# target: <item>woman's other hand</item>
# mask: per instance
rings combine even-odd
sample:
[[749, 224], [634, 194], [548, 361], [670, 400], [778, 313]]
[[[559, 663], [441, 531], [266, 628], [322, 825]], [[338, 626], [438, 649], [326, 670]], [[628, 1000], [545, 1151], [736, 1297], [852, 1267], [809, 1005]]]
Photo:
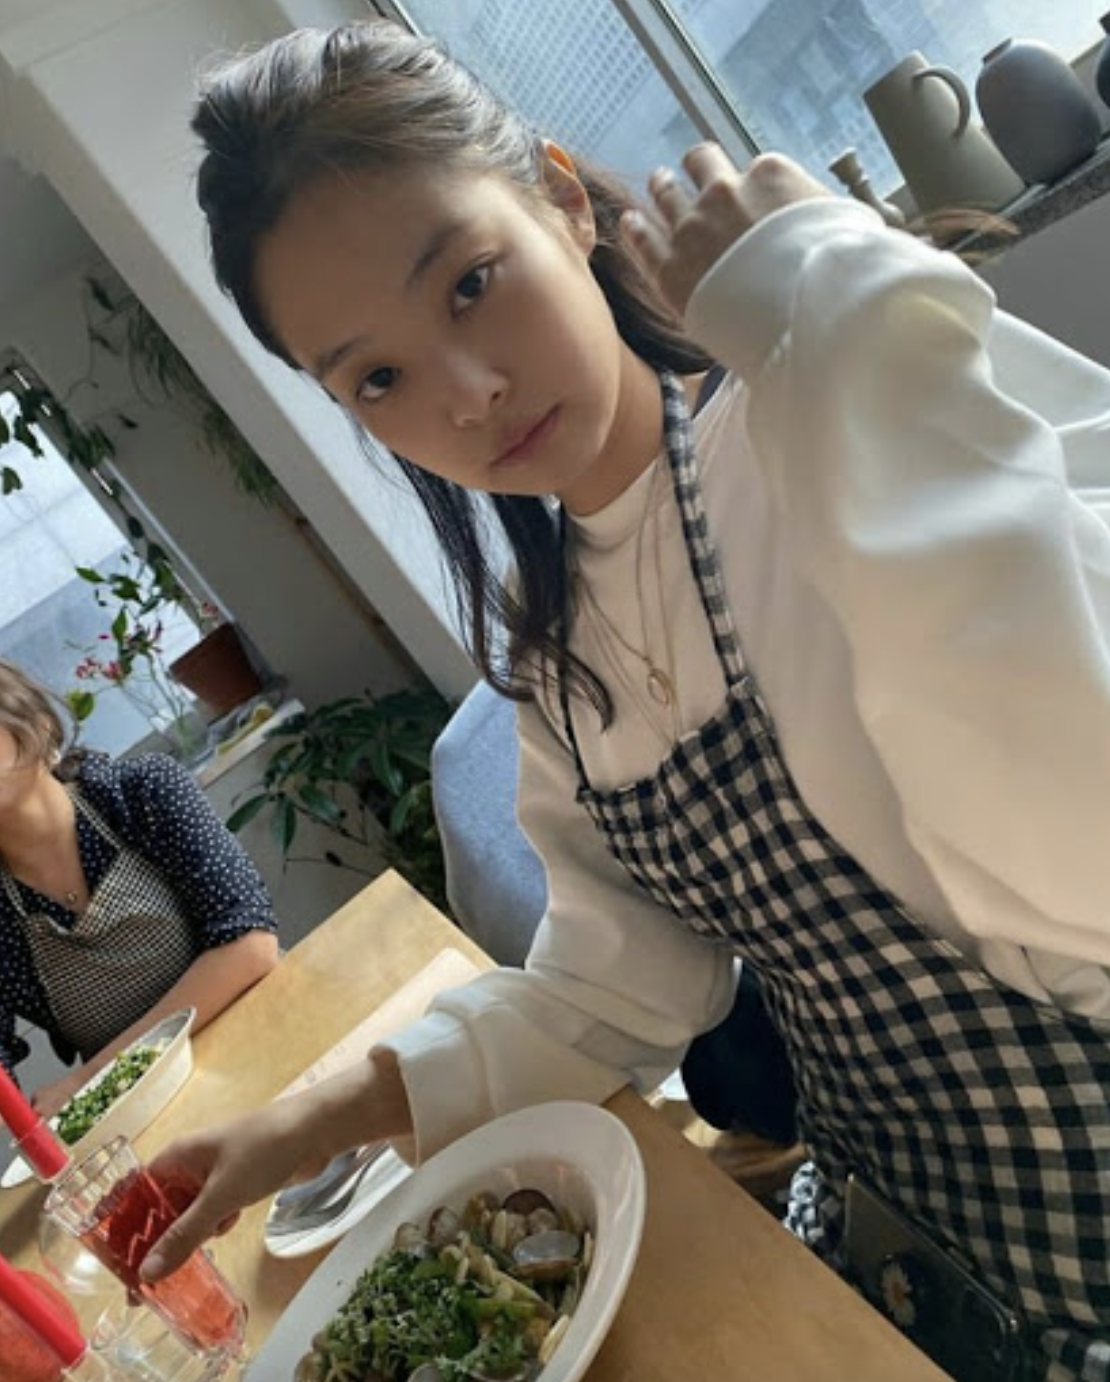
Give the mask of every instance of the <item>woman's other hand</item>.
[[50, 1083], [39, 1087], [30, 1097], [31, 1104], [44, 1120], [50, 1120], [82, 1087], [91, 1078], [93, 1071], [82, 1065], [66, 1076]]
[[692, 193], [670, 169], [660, 168], [648, 179], [653, 208], [648, 212], [625, 212], [621, 228], [632, 251], [673, 310], [681, 317], [698, 282], [722, 254], [757, 222], [794, 203], [831, 194], [793, 161], [779, 154], [759, 154], [745, 170], [739, 171], [718, 144], [706, 143], [693, 147], [683, 158], [683, 166], [693, 186]]

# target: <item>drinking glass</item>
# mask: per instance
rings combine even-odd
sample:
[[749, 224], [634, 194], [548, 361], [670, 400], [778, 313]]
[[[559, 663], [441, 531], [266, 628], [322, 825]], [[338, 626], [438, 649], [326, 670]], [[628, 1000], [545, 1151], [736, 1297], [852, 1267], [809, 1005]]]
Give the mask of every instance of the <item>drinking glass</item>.
[[149, 1304], [181, 1337], [201, 1351], [229, 1357], [242, 1357], [247, 1310], [204, 1250], [197, 1250], [180, 1269], [156, 1283], [142, 1281], [138, 1271], [149, 1250], [181, 1211], [140, 1162], [127, 1139], [119, 1135], [61, 1174], [46, 1198], [45, 1213], [83, 1243], [129, 1290]]
[[168, 1326], [161, 1316], [142, 1305], [131, 1306], [121, 1297], [102, 1313], [95, 1327], [90, 1342], [92, 1352], [107, 1365], [110, 1376], [132, 1382], [231, 1382], [239, 1373], [238, 1361], [227, 1354], [202, 1351], [186, 1341], [178, 1331]]
[[44, 1214], [40, 1217], [38, 1227], [38, 1245], [41, 1258], [49, 1275], [67, 1295], [91, 1298], [103, 1298], [105, 1305], [109, 1298], [124, 1297], [123, 1287], [113, 1273], [77, 1238], [67, 1231], [54, 1219]]

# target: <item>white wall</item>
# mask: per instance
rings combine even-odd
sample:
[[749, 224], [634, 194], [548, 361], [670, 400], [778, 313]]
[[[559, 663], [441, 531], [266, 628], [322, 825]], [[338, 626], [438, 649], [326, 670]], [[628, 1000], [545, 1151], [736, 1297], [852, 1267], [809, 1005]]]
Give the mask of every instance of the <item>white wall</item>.
[[[81, 0], [80, 5], [40, 6], [38, 18], [0, 34], [0, 56], [8, 62], [5, 89], [13, 149], [31, 166], [42, 170], [105, 254], [164, 327], [326, 541], [345, 572], [400, 638], [418, 665], [445, 691], [460, 695], [473, 682], [473, 673], [451, 626], [438, 557], [424, 518], [393, 481], [368, 468], [345, 423], [325, 399], [256, 347], [212, 282], [190, 183], [196, 153], [187, 126], [197, 64], [214, 50], [257, 41], [287, 26], [279, 5], [215, 0]], [[208, 490], [182, 485], [172, 487], [175, 511], [192, 510], [193, 526], [217, 539]], [[285, 619], [320, 620], [320, 603], [288, 597], [298, 592], [281, 589]], [[233, 557], [241, 566], [250, 549], [239, 541]]]
[[[362, 601], [354, 598], [298, 533], [292, 521], [279, 509], [265, 507], [237, 490], [225, 462], [202, 446], [188, 421], [169, 405], [152, 406], [139, 399], [129, 373], [102, 352], [96, 352], [95, 387], [80, 383], [90, 368], [83, 272], [68, 274], [4, 313], [3, 342], [16, 348], [67, 404], [78, 422], [100, 422], [118, 446], [115, 462], [120, 473], [210, 587], [220, 603], [242, 624], [273, 672], [288, 679], [293, 693], [309, 706], [369, 687], [380, 694], [412, 681], [412, 669]], [[139, 423], [134, 431], [121, 429], [113, 420], [117, 408]], [[86, 271], [105, 275], [104, 264], [91, 263]]]
[[28, 294], [96, 249], [44, 178], [31, 176], [10, 158], [0, 158], [0, 221], [3, 237], [0, 258], [0, 307], [16, 295]]

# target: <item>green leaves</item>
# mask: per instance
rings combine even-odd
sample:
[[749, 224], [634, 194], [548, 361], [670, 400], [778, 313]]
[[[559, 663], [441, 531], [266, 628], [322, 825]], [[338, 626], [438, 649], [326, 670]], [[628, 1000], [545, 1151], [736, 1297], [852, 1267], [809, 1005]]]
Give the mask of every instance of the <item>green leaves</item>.
[[95, 694], [89, 690], [79, 689], [69, 690], [65, 695], [65, 699], [77, 724], [82, 723], [89, 718], [95, 708], [96, 700]]
[[298, 792], [298, 804], [315, 819], [325, 824], [334, 826], [339, 824], [344, 814], [336, 801], [324, 791], [312, 783], [306, 783]]
[[261, 793], [249, 799], [236, 809], [226, 821], [227, 828], [233, 832], [238, 832], [248, 824], [269, 804], [270, 799], [267, 793]]
[[41, 458], [44, 453], [40, 442], [26, 416], [21, 413], [16, 417], [12, 431], [13, 438], [22, 444], [33, 456]]
[[[365, 845], [380, 837], [385, 859], [440, 906], [446, 906], [442, 853], [435, 821], [430, 779], [430, 750], [453, 708], [433, 689], [406, 689], [381, 697], [344, 697], [290, 718], [267, 735], [276, 747], [256, 789], [228, 818], [228, 828], [237, 832], [268, 809], [270, 834], [287, 859], [303, 820], [333, 831], [337, 840]], [[349, 867], [334, 849], [325, 849], [322, 858], [338, 867]]]
[[271, 836], [283, 854], [287, 855], [296, 835], [298, 822], [297, 811], [293, 802], [288, 797], [279, 797], [273, 800], [273, 815], [271, 819]]

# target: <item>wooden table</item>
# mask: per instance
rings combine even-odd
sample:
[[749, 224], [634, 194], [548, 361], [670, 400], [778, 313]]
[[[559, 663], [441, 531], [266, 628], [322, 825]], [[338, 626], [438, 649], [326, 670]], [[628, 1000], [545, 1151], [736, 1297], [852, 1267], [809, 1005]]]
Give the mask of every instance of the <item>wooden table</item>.
[[[644, 1240], [625, 1301], [588, 1377], [590, 1382], [744, 1382], [944, 1382], [945, 1376], [750, 1198], [630, 1090], [623, 1090], [608, 1105], [633, 1133], [645, 1160], [648, 1194]], [[379, 878], [295, 947], [268, 977], [195, 1038], [195, 1073], [181, 1092], [136, 1144], [146, 1157], [180, 1133], [270, 1100], [445, 949], [454, 948], [485, 968], [490, 960], [392, 872]], [[215, 1258], [250, 1305], [250, 1343], [256, 1348], [324, 1253], [282, 1262], [266, 1255], [262, 1243], [265, 1202], [246, 1212], [238, 1226], [215, 1246]], [[34, 1185], [0, 1193], [0, 1248], [20, 1265], [37, 1266], [36, 1229], [43, 1191]]]

